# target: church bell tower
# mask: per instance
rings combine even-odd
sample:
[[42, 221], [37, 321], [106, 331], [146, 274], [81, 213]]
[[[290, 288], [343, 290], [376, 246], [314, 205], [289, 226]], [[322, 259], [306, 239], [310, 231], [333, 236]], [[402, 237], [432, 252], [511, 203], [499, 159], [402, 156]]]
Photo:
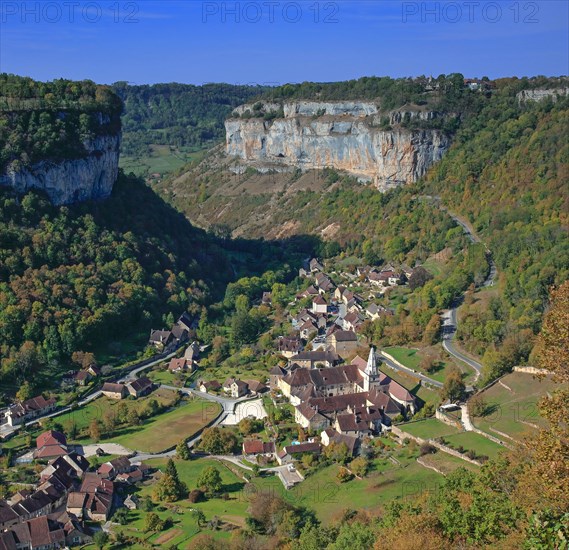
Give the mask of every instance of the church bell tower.
[[375, 350], [374, 346], [370, 346], [370, 352], [368, 358], [366, 367], [363, 373], [364, 385], [364, 391], [370, 391], [371, 388], [377, 384], [379, 377], [377, 366]]

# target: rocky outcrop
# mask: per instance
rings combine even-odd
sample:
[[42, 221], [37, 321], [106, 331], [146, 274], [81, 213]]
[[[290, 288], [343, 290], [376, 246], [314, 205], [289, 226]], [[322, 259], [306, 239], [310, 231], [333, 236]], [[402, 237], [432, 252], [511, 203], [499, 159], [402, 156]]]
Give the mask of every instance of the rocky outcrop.
[[518, 102], [533, 101], [538, 102], [550, 97], [552, 98], [553, 102], [556, 102], [558, 97], [569, 95], [569, 88], [557, 88], [553, 89], [543, 89], [523, 90], [516, 95]]
[[67, 204], [94, 199], [103, 199], [109, 197], [118, 174], [120, 135], [109, 135], [96, 137], [83, 143], [86, 153], [83, 158], [53, 162], [46, 160], [30, 166], [17, 168], [9, 167], [5, 174], [0, 175], [0, 185], [11, 186], [17, 193], [24, 193], [32, 189], [44, 190], [52, 202], [57, 205]]
[[318, 102], [300, 101], [283, 104], [271, 103], [241, 106], [234, 111], [234, 117], [226, 120], [226, 153], [261, 171], [275, 170], [280, 171], [298, 168], [305, 170], [331, 167], [345, 171], [364, 181], [372, 181], [381, 189], [417, 181], [435, 161], [440, 160], [450, 145], [450, 139], [443, 131], [432, 129], [410, 129], [403, 127], [414, 120], [421, 121], [423, 126], [428, 126], [435, 119], [443, 116], [439, 113], [428, 111], [401, 110], [383, 113], [375, 103], [350, 101], [342, 102]]

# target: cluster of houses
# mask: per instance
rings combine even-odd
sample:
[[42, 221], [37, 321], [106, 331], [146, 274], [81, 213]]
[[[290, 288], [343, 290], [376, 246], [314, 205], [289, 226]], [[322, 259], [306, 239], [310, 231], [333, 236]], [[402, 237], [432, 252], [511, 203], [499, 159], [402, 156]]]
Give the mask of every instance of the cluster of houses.
[[175, 350], [189, 339], [190, 331], [196, 327], [196, 319], [194, 319], [185, 311], [169, 330], [161, 329], [157, 330], [151, 329], [149, 340], [149, 345], [157, 349], [158, 351], [167, 353]]
[[[336, 342], [324, 342], [336, 331], [358, 332], [365, 319], [375, 320], [383, 316], [392, 316], [394, 311], [371, 301], [364, 309], [364, 298], [343, 284], [336, 285], [318, 260], [313, 258], [307, 265], [299, 270], [299, 276], [313, 279], [313, 283], [296, 296], [296, 300], [311, 299], [311, 307], [302, 310], [291, 318], [293, 328], [302, 340], [310, 340], [314, 338], [316, 347], [331, 343], [334, 347]], [[352, 279], [358, 279], [358, 284], [367, 286], [378, 294], [383, 294], [388, 288], [405, 284], [414, 270], [404, 265], [397, 268], [389, 264], [381, 268], [368, 266], [358, 268]], [[348, 274], [343, 274], [343, 279], [350, 280]], [[349, 354], [353, 346], [343, 354]]]
[[9, 426], [15, 426], [24, 424], [54, 411], [57, 405], [55, 398], [46, 399], [41, 395], [12, 405], [4, 412], [3, 418], [1, 419], [2, 423], [6, 422]]
[[101, 389], [103, 395], [111, 399], [121, 400], [126, 397], [131, 396], [135, 398], [141, 397], [150, 394], [155, 388], [155, 384], [147, 376], [142, 376], [124, 384], [123, 383], [107, 382], [104, 383]]
[[183, 373], [190, 374], [196, 369], [198, 365], [197, 361], [199, 360], [200, 348], [199, 344], [195, 341], [186, 348], [183, 356], [179, 358], [172, 358], [168, 365], [168, 370], [173, 373]]
[[201, 381], [199, 382], [198, 387], [201, 392], [207, 393], [223, 391], [224, 392], [233, 398], [239, 398], [247, 396], [255, 397], [269, 390], [268, 387], [264, 384], [256, 380], [247, 380], [245, 381], [230, 377], [221, 385], [217, 380]]
[[[148, 472], [147, 466], [134, 464], [126, 457], [120, 457], [103, 464], [95, 471], [90, 471], [89, 461], [68, 446], [64, 434], [56, 431], [47, 431], [37, 437], [34, 458], [41, 461], [50, 460], [39, 474], [39, 481], [33, 489], [24, 489], [13, 495], [8, 501], [0, 499], [0, 550], [40, 550], [84, 545], [92, 542], [92, 534], [85, 522], [102, 522], [108, 520], [113, 509], [117, 504], [116, 483], [133, 484], [143, 480]], [[129, 507], [136, 507], [136, 501], [129, 502]]]
[[372, 437], [390, 429], [394, 417], [415, 413], [417, 404], [414, 396], [405, 388], [378, 369], [375, 350], [371, 347], [367, 361], [357, 355], [349, 364], [342, 364], [342, 358], [332, 351], [305, 351], [291, 357], [286, 368], [277, 365], [270, 372], [270, 388], [286, 397], [295, 408], [295, 422], [308, 431], [319, 435], [302, 442], [295, 442], [278, 450], [273, 442], [263, 442], [254, 439], [244, 440], [242, 453], [253, 460], [261, 456], [267, 460], [273, 459], [282, 465], [290, 464], [306, 453], [320, 455], [323, 447], [333, 444], [345, 446], [349, 456], [355, 456], [365, 437]]
[[[299, 270], [299, 276], [313, 279], [312, 285], [296, 296], [297, 300], [309, 298], [312, 304], [291, 317], [292, 333], [277, 340], [276, 353], [289, 360], [287, 366], [275, 366], [269, 373], [271, 391], [282, 393], [295, 408], [295, 422], [310, 432], [320, 434], [305, 441], [285, 446], [280, 451], [272, 446], [252, 441], [244, 441], [243, 453], [250, 456], [261, 455], [274, 458], [279, 464], [288, 464], [305, 453], [319, 454], [324, 446], [332, 444], [344, 444], [349, 454], [354, 456], [365, 437], [377, 435], [391, 426], [393, 418], [415, 413], [417, 404], [414, 396], [405, 388], [378, 369], [376, 354], [372, 347], [366, 360], [357, 355], [358, 345], [358, 332], [365, 319], [375, 320], [383, 316], [393, 315], [393, 311], [372, 302], [364, 309], [362, 297], [345, 285], [336, 285], [316, 258]], [[359, 285], [367, 285], [370, 290], [376, 289], [380, 294], [390, 287], [405, 284], [413, 272], [409, 267], [387, 265], [382, 268], [366, 267], [358, 268], [356, 276]]]
[[312, 431], [320, 431], [331, 427], [341, 434], [362, 437], [380, 433], [384, 427], [390, 426], [392, 418], [399, 415], [414, 414], [416, 406], [415, 398], [409, 391], [378, 369], [375, 350], [371, 347], [367, 361], [358, 356], [349, 364], [340, 364], [341, 358], [332, 352], [308, 351], [291, 358], [287, 368], [276, 367], [270, 372], [272, 388], [277, 389], [286, 397], [295, 408], [295, 421], [303, 427]]

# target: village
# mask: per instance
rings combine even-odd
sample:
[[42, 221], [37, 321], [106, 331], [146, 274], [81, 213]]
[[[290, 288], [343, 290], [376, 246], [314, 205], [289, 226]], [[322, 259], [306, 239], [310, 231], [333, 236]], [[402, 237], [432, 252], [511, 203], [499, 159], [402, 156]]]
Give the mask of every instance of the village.
[[[276, 475], [286, 492], [305, 482], [306, 476], [331, 460], [344, 465], [338, 473], [338, 484], [362, 475], [368, 462], [387, 441], [409, 441], [410, 435], [398, 430], [422, 408], [424, 401], [393, 377], [393, 365], [384, 364], [385, 357], [360, 334], [365, 322], [394, 315], [394, 310], [379, 303], [386, 292], [404, 286], [414, 273], [407, 266], [361, 267], [354, 273], [326, 273], [321, 262], [314, 258], [298, 271], [305, 289], [294, 295], [282, 313], [289, 327], [274, 339], [269, 354], [274, 360], [263, 376], [219, 378], [218, 369], [207, 365], [208, 347], [195, 340], [197, 321], [185, 312], [169, 329], [151, 330], [148, 344], [156, 353], [111, 380], [94, 364], [87, 364], [77, 372], [70, 372], [61, 384], [86, 389], [79, 411], [105, 400], [105, 407], [116, 412], [120, 402], [132, 409], [132, 403], [176, 397], [161, 409], [147, 413], [151, 421], [180, 413], [191, 410], [196, 418], [199, 406], [203, 416], [186, 431], [149, 449], [125, 445], [132, 440], [113, 437], [113, 430], [94, 438], [93, 425], [106, 429], [108, 417], [93, 420], [80, 436], [73, 432], [72, 443], [62, 431], [70, 431], [65, 415], [72, 415], [74, 404], [62, 409], [53, 397], [38, 396], [16, 403], [3, 411], [0, 429], [9, 438], [31, 426], [53, 426], [36, 436], [35, 449], [25, 449], [14, 459], [17, 464], [37, 464], [38, 480], [0, 502], [0, 526], [3, 548], [55, 548], [89, 543], [98, 532], [106, 535], [112, 524], [107, 522], [122, 509], [137, 510], [137, 488], [156, 484], [162, 470], [146, 463], [183, 454], [197, 462], [212, 458], [233, 466], [233, 473], [251, 483], [251, 475]], [[462, 421], [447, 414], [457, 407], [450, 403], [436, 412], [441, 423], [460, 425]], [[134, 426], [123, 409], [118, 431], [123, 424], [145, 433], [144, 412]], [[271, 308], [273, 297], [270, 292], [263, 292], [256, 307]], [[90, 437], [94, 444], [77, 445], [77, 437]], [[209, 404], [216, 407], [210, 416], [202, 413]], [[86, 448], [95, 461], [93, 466], [85, 455]], [[215, 439], [227, 441], [221, 445], [210, 443]]]

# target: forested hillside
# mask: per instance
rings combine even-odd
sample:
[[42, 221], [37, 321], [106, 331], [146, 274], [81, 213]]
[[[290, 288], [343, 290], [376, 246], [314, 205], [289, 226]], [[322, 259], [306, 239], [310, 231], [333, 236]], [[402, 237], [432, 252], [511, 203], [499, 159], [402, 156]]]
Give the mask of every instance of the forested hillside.
[[515, 352], [522, 342], [530, 342], [539, 329], [550, 285], [558, 285], [569, 278], [569, 241], [568, 237], [569, 203], [567, 184], [569, 173], [569, 144], [566, 139], [569, 117], [569, 101], [566, 97], [555, 102], [550, 98], [540, 102], [519, 103], [516, 95], [521, 83], [514, 79], [498, 81], [499, 92], [487, 106], [458, 133], [456, 144], [426, 180], [423, 190], [440, 197], [449, 208], [467, 217], [492, 253], [500, 273], [500, 295], [492, 299], [489, 309], [481, 311], [473, 304], [466, 304], [459, 335], [472, 350], [484, 355], [487, 379], [492, 379], [526, 356]]
[[113, 85], [113, 89], [124, 101], [122, 152], [126, 155], [136, 157], [148, 154], [148, 146], [154, 144], [181, 147], [203, 148], [224, 138], [224, 120], [230, 114], [232, 109], [264, 91], [264, 87], [256, 86], [221, 84], [206, 84], [199, 86], [177, 83], [133, 86], [123, 82], [118, 82]]
[[16, 169], [21, 165], [27, 166], [41, 160], [60, 161], [58, 160], [80, 158], [86, 154], [83, 142], [98, 135], [117, 134], [120, 130], [121, 101], [108, 86], [102, 86], [88, 80], [79, 82], [61, 79], [50, 82], [38, 82], [28, 78], [0, 73], [0, 174], [11, 164]]
[[202, 231], [194, 228], [138, 180], [120, 176], [110, 199], [102, 203], [89, 203], [67, 207], [53, 207], [41, 194], [29, 193], [20, 201], [5, 190], [1, 195], [0, 222], [0, 317], [1, 381], [31, 379], [34, 371], [44, 368], [47, 363], [65, 361], [76, 350], [93, 350], [121, 337], [130, 338], [162, 323], [161, 315], [169, 311], [180, 312], [203, 303], [211, 289], [229, 277], [230, 269], [222, 250]]

